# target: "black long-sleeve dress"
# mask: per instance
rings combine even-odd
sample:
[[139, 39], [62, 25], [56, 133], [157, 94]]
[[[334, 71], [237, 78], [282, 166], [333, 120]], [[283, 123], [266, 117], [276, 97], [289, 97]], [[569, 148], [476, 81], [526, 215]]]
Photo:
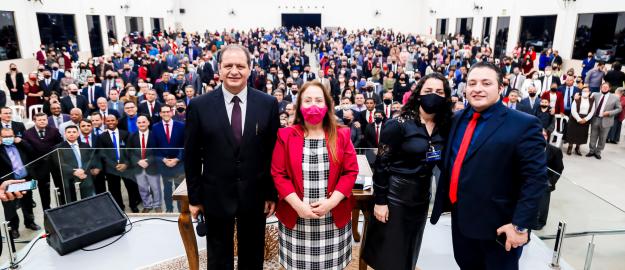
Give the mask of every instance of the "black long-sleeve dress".
[[387, 223], [380, 223], [373, 215], [367, 230], [363, 257], [368, 264], [376, 270], [385, 269], [414, 269], [417, 259], [426, 222], [431, 194], [431, 180], [433, 168], [440, 163], [440, 160], [427, 160], [425, 155], [433, 150], [441, 152], [446, 140], [435, 127], [430, 137], [425, 125], [412, 119], [405, 119], [402, 117], [388, 121], [382, 131], [380, 144], [374, 168], [374, 192], [375, 204], [389, 206], [389, 218]]

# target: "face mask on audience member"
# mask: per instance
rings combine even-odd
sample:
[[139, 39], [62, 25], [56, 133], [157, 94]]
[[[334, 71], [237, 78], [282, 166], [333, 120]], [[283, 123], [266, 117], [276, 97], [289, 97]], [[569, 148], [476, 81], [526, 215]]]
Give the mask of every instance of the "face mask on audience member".
[[184, 113], [185, 112], [185, 108], [181, 107], [179, 107], [176, 109], [178, 113]]
[[532, 93], [534, 92], [530, 93], [529, 92], [529, 96], [533, 98], [534, 97], [536, 96], [536, 93]]
[[582, 95], [582, 97], [587, 98], [591, 95], [590, 94], [589, 92], [583, 92]]
[[327, 107], [320, 107], [316, 105], [312, 105], [311, 107], [305, 108], [302, 107], [300, 110], [303, 116], [305, 121], [309, 123], [309, 124], [316, 125], [322, 122], [324, 117], [325, 117], [327, 111]]
[[544, 109], [549, 107], [549, 105], [540, 105], [540, 107]]
[[532, 77], [533, 80], [537, 80], [538, 78], [538, 74], [534, 74]]
[[551, 88], [550, 89], [551, 92], [556, 92], [557, 88], [553, 87]]
[[347, 118], [343, 118], [343, 123], [346, 125], [350, 125], [352, 120], [352, 119]]
[[95, 83], [96, 82], [88, 82], [88, 85], [93, 86]]
[[385, 99], [384, 98], [383, 103], [387, 105], [391, 105], [392, 104], [392, 100], [390, 99]]
[[382, 117], [376, 117], [374, 121], [375, 121], [376, 124], [378, 124], [382, 123], [383, 119]]
[[11, 138], [2, 138], [2, 144], [6, 145], [8, 146], [13, 145], [14, 141], [14, 137], [9, 137]]
[[135, 90], [132, 90], [128, 91], [128, 94], [131, 96], [135, 96], [136, 95], [136, 91]]
[[436, 94], [425, 94], [427, 95], [422, 95], [418, 98], [420, 98], [420, 104], [423, 109], [426, 113], [431, 114], [435, 113], [441, 110], [445, 104], [445, 98]]

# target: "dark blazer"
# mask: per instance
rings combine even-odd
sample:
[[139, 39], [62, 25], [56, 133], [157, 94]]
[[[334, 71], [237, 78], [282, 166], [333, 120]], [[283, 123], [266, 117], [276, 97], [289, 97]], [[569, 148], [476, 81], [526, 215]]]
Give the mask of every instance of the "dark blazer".
[[[302, 168], [302, 162], [304, 139], [304, 130], [299, 124], [295, 126], [279, 129], [278, 138], [273, 155], [271, 167], [271, 173], [280, 198], [276, 211], [277, 218], [289, 228], [294, 228], [298, 218], [297, 212], [283, 198], [295, 192], [301, 200], [304, 195], [304, 186]], [[339, 228], [346, 226], [351, 221], [352, 203], [351, 195], [358, 171], [356, 153], [350, 139], [350, 128], [337, 128], [336, 148], [337, 162], [330, 158], [327, 194], [337, 191], [343, 194], [347, 199], [343, 200], [331, 211], [334, 223]]]
[[207, 84], [212, 80], [214, 79], [214, 72], [210, 62], [208, 62], [204, 64], [203, 68], [197, 70], [199, 76], [200, 76], [202, 84], [203, 83], [207, 83]]
[[110, 130], [103, 132], [97, 139], [96, 146], [99, 150], [97, 151], [99, 156], [99, 164], [96, 164], [97, 167], [104, 170], [104, 173], [119, 174], [115, 167], [118, 163], [120, 164], [129, 164], [128, 156], [126, 149], [126, 144], [128, 137], [128, 133], [125, 131], [117, 129], [119, 134], [115, 134], [118, 136], [120, 152], [119, 155], [119, 163], [117, 160], [117, 158], [113, 143], [110, 136]]
[[[21, 122], [11, 121], [11, 128], [13, 131], [15, 136], [18, 137], [23, 137], [25, 132], [25, 127], [23, 123]], [[4, 128], [3, 124], [1, 124], [0, 128]]]
[[[13, 173], [14, 172], [10, 158], [5, 149], [6, 145], [0, 145], [0, 178], [0, 183], [4, 182], [5, 180], [9, 180], [16, 179]], [[18, 151], [20, 155], [23, 165], [27, 165], [30, 161], [28, 153], [32, 152], [30, 145], [25, 141], [19, 142], [21, 143], [14, 144]], [[27, 168], [26, 167], [27, 171], [32, 168]], [[30, 180], [29, 178], [25, 180]]]
[[[118, 129], [126, 131], [128, 131], [128, 115], [124, 115], [118, 119]], [[134, 116], [137, 117], [138, 117], [138, 114]]]
[[137, 85], [137, 81], [138, 77], [136, 72], [132, 71], [129, 71], [129, 75], [125, 73], [127, 72], [126, 71], [122, 71], [120, 74], [120, 76], [124, 82], [124, 84], [126, 84], [130, 83], [133, 85]]
[[16, 85], [13, 85], [13, 83], [10, 76], [10, 73], [6, 73], [5, 80], [6, 85], [9, 93], [14, 93], [10, 91], [10, 90], [14, 88], [18, 91], [12, 95], [16, 95], [21, 92], [21, 96], [23, 100], [24, 98], [24, 89], [23, 87], [25, 82], [24, 80], [23, 73], [21, 72], [17, 72], [16, 77]]
[[[104, 90], [101, 86], [94, 86], [94, 94], [95, 96], [93, 100], [92, 104], [97, 107], [97, 99], [101, 97], [105, 97], [106, 99], [106, 94]], [[87, 100], [87, 102], [89, 102], [88, 97], [89, 99], [88, 91], [89, 87], [86, 87], [81, 90], [81, 95], [85, 97]]]
[[[110, 115], [115, 115], [117, 120], [119, 120], [121, 116], [120, 117], [120, 113], [116, 110], [112, 109], [107, 109], [107, 114]], [[97, 112], [101, 114], [102, 116], [101, 110], [97, 109], [93, 112]], [[103, 121], [105, 120], [103, 116]]]
[[228, 118], [224, 100], [223, 88], [220, 87], [211, 92], [192, 99], [187, 111], [187, 118], [185, 134], [185, 168], [190, 204], [195, 205], [203, 204], [205, 213], [218, 216], [233, 217], [238, 213], [263, 213], [264, 200], [277, 200], [276, 192], [270, 172], [270, 164], [279, 126], [278, 104], [275, 98], [248, 86], [246, 114], [241, 145], [236, 144]]
[[86, 144], [90, 147], [93, 148], [97, 147], [98, 140], [99, 136], [97, 136], [93, 131], [88, 135], [89, 143], [90, 144], [85, 143], [87, 142], [83, 140], [84, 135], [81, 132], [79, 139], [77, 139]]
[[[546, 142], [542, 134], [542, 128], [538, 119], [524, 113], [508, 109], [501, 103], [497, 103], [491, 108], [492, 114], [477, 137], [473, 139], [464, 160], [458, 186], [456, 208], [457, 222], [461, 234], [469, 238], [485, 240], [495, 240], [496, 231], [500, 226], [510, 223], [526, 228], [535, 227], [539, 202], [547, 188], [545, 153]], [[473, 111], [469, 108], [456, 113], [453, 119], [450, 134], [444, 155], [445, 159], [437, 190], [431, 221], [434, 225], [444, 211], [451, 211], [451, 203], [449, 197], [450, 178], [453, 162], [450, 157], [453, 144], [458, 133], [458, 124], [466, 114]]]
[[556, 184], [560, 177], [560, 174], [564, 171], [563, 156], [561, 149], [550, 144], [548, 144], [546, 150], [546, 158], [548, 170], [547, 169], [547, 174], [549, 182], [549, 190], [554, 192]]
[[55, 146], [63, 141], [58, 129], [50, 126], [46, 126], [44, 130], [44, 138], [40, 139], [37, 127], [32, 127], [25, 131], [23, 139], [28, 142], [32, 149], [31, 155], [34, 159], [45, 155], [49, 153], [55, 149]]
[[5, 107], [6, 105], [7, 100], [6, 95], [7, 94], [3, 91], [0, 91], [0, 107]]
[[[56, 126], [54, 121], [53, 116], [49, 116], [48, 119], [48, 126], [57, 128], [58, 130], [58, 126]], [[70, 118], [68, 114], [61, 113], [62, 121], [65, 122], [70, 121]], [[71, 101], [70, 102], [71, 104]]]
[[[88, 102], [87, 97], [81, 95], [77, 95], [76, 98], [76, 107], [82, 110], [83, 116], [85, 116], [89, 114], [88, 109]], [[65, 96], [60, 99], [61, 106], [62, 110], [62, 113], [67, 114], [69, 114], [72, 108], [74, 108], [73, 104], [71, 100], [70, 96]]]
[[[365, 148], [376, 148], [378, 147], [378, 143], [376, 140], [376, 136], [375, 123], [366, 126], [364, 133], [364, 142], [361, 142], [362, 145], [363, 143]], [[380, 137], [381, 135], [381, 131], [384, 129], [385, 123], [382, 123], [379, 129], [380, 133]]]
[[44, 91], [44, 95], [45, 97], [49, 97], [53, 91], [57, 93], [57, 95], [60, 95], [61, 93], [60, 86], [60, 82], [51, 78], [50, 80], [50, 84], [46, 86], [45, 79], [44, 80], [40, 80], [39, 83], [40, 88]]
[[[134, 172], [136, 174], [141, 173], [142, 169], [137, 163], [141, 158], [141, 134], [138, 132], [134, 133], [131, 133], [128, 138], [128, 154], [130, 163], [130, 167]], [[146, 158], [148, 163], [148, 167], [146, 168], [146, 172], [151, 175], [154, 175], [158, 173], [157, 160], [154, 154], [154, 141], [153, 132], [150, 131], [148, 137], [144, 139], [146, 139]]]
[[529, 97], [521, 100], [517, 105], [517, 110], [524, 112], [531, 115], [536, 115], [537, 112], [540, 108], [540, 97], [538, 96], [537, 95], [534, 101], [533, 108], [530, 104], [530, 99]]
[[177, 89], [175, 80], [171, 79], [173, 80], [169, 80], [166, 84], [164, 81], [157, 82], [159, 83], [154, 84], [153, 88], [154, 88], [157, 94], [158, 98], [158, 100], [162, 102], [164, 101], [163, 94], [164, 92], [168, 92], [174, 94], [175, 94], [175, 90]]
[[[566, 103], [564, 99], [566, 94], [566, 85], [563, 85], [558, 88], [557, 92], [561, 94], [562, 96], [562, 111], [565, 111], [565, 103]], [[572, 106], [575, 94], [580, 93], [581, 95], [581, 88], [580, 90], [577, 86], [573, 86], [573, 93], [570, 94], [570, 99], [569, 104]], [[556, 113], [558, 113], [558, 110], [556, 110]]]
[[[173, 177], [183, 173], [183, 154], [185, 127], [184, 123], [177, 121], [171, 121], [172, 129], [169, 142], [167, 140], [165, 129], [163, 122], [161, 121], [153, 123], [150, 136], [152, 136], [153, 140], [154, 154], [162, 174], [165, 177]], [[163, 158], [176, 158], [180, 160], [177, 165], [173, 167], [167, 167], [162, 161]], [[165, 149], [158, 149], [163, 148]]]
[[161, 121], [161, 119], [159, 113], [162, 105], [161, 104], [158, 100], [155, 100], [153, 115], [152, 113], [151, 115], [148, 106], [148, 102], [143, 102], [138, 105], [138, 115], [145, 115], [149, 116], [149, 118], [151, 125], [157, 122]]
[[[78, 141], [78, 145], [80, 150], [82, 167], [79, 168], [76, 158], [72, 149], [67, 141], [63, 141], [55, 146], [58, 150], [58, 155], [53, 155], [53, 162], [56, 166], [61, 168], [61, 172], [63, 175], [63, 179], [69, 179], [78, 180], [78, 178], [73, 175], [75, 169], [82, 169], [86, 171], [93, 168], [94, 162], [95, 162], [94, 157], [95, 151], [88, 145], [82, 142]], [[90, 176], [91, 174], [87, 172], [86, 174]]]

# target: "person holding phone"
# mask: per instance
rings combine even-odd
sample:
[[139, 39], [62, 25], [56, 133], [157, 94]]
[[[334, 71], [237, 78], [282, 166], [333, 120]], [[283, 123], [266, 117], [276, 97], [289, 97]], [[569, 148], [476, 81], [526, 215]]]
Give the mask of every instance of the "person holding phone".
[[[27, 191], [23, 191], [9, 192], [7, 190], [9, 186], [13, 184], [17, 184], [25, 182], [25, 180], [21, 179], [23, 180], [4, 180], [0, 185], [0, 199], [3, 203], [12, 201], [23, 198], [24, 195], [27, 194]], [[4, 245], [0, 243], [0, 256], [2, 253], [2, 249]], [[2, 237], [2, 230], [0, 230], [0, 240]]]

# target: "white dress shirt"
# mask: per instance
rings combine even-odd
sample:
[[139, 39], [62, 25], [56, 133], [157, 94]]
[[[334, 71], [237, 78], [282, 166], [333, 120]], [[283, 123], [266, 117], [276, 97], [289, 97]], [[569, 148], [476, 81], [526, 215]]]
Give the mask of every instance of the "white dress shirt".
[[[241, 121], [242, 133], [244, 132], [246, 112], [247, 98], [247, 96], [248, 90], [246, 86], [240, 93], [235, 96], [238, 96], [240, 100], [239, 104], [241, 109]], [[225, 86], [222, 86], [223, 89], [224, 99], [225, 104], [229, 121], [230, 122], [231, 122], [232, 116], [232, 112], [234, 104], [231, 99], [236, 95], [234, 95], [225, 88]]]
[[120, 144], [120, 136], [119, 131], [117, 128], [114, 130], [108, 130], [108, 133], [111, 139], [112, 142], [113, 140], [113, 132], [115, 132], [115, 145], [117, 146], [116, 150], [117, 154], [117, 157], [121, 157], [120, 148], [122, 147]]

